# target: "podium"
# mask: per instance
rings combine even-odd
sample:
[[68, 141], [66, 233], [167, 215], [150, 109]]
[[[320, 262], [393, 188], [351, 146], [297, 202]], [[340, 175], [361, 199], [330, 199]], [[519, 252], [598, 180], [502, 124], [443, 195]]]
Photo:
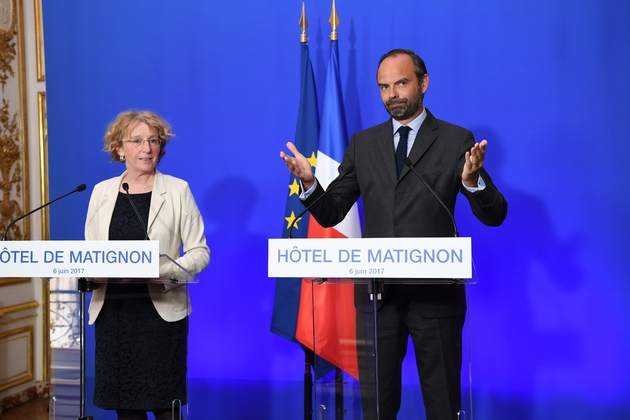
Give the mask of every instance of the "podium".
[[[95, 350], [93, 329], [86, 326], [86, 294], [100, 288], [116, 288], [121, 301], [135, 297], [139, 290], [146, 298], [155, 293], [162, 294], [167, 298], [173, 299], [175, 293], [182, 304], [181, 310], [188, 314], [189, 299], [187, 285], [191, 283], [197, 283], [198, 279], [167, 255], [159, 254], [159, 243], [155, 241], [11, 241], [6, 243], [3, 264], [3, 276], [38, 277], [48, 280], [50, 287], [49, 305], [51, 330], [50, 349], [50, 366], [51, 374], [49, 416], [50, 420], [90, 420], [95, 417], [85, 414], [96, 409], [91, 403], [94, 387], [94, 376], [93, 363], [85, 363], [89, 358], [92, 362]], [[172, 419], [182, 419], [182, 402], [175, 398], [172, 403]], [[185, 322], [182, 335], [184, 342], [187, 336], [187, 316]], [[187, 372], [183, 372], [184, 380], [187, 383]]]
[[[384, 289], [393, 285], [443, 285], [447, 287], [465, 287], [476, 282], [472, 258], [470, 238], [366, 238], [328, 239], [313, 238], [309, 239], [269, 239], [268, 277], [304, 278], [296, 338], [314, 353], [337, 367], [333, 372], [322, 372], [313, 382], [312, 407], [317, 419], [380, 418], [379, 389], [379, 343], [378, 307]], [[462, 408], [458, 419], [472, 419], [472, 381], [471, 366], [468, 354], [470, 330], [467, 326], [463, 342], [464, 348], [462, 364]], [[424, 412], [414, 361], [413, 381], [403, 381], [402, 406], [407, 408], [406, 417], [401, 409], [401, 418], [423, 418]], [[362, 295], [354, 289], [365, 289], [364, 308], [357, 304]], [[369, 378], [360, 378], [359, 369], [363, 375], [369, 370]]]

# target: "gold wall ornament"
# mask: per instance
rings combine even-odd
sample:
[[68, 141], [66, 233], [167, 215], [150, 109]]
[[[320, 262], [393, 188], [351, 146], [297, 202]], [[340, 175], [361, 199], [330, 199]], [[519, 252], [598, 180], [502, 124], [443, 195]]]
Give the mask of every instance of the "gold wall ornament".
[[[10, 222], [30, 210], [29, 185], [28, 132], [26, 74], [23, 5], [23, 0], [0, 0], [0, 82], [2, 86], [0, 94], [0, 235], [3, 234]], [[30, 239], [30, 226], [28, 220], [22, 220], [14, 225], [7, 234], [7, 238], [22, 240]], [[7, 284], [8, 279], [4, 279], [0, 286]]]
[[[29, 22], [35, 21], [32, 8], [28, 7], [28, 1], [32, 4], [38, 0], [0, 0], [0, 105], [0, 236], [10, 223], [30, 210], [30, 196], [35, 194], [31, 189], [29, 167], [29, 146], [29, 113], [27, 84], [35, 83], [34, 72], [27, 71], [27, 46], [35, 44], [26, 40], [26, 34], [33, 41], [32, 25], [27, 25], [30, 29], [25, 34], [25, 7]], [[8, 308], [17, 309], [28, 306], [28, 310], [0, 318], [0, 363], [4, 368], [0, 367], [0, 395], [8, 395], [13, 392], [12, 388], [35, 382], [34, 354], [43, 354], [43, 361], [37, 372], [38, 379], [49, 377], [48, 342], [45, 335], [34, 338], [34, 324], [38, 323], [46, 329], [48, 320], [38, 308], [30, 307], [35, 302], [43, 307], [47, 294], [38, 294], [36, 284], [30, 285], [32, 278], [0, 278], [0, 294], [3, 298], [0, 313], [6, 315]], [[15, 240], [31, 240], [30, 219], [24, 218], [11, 227], [6, 237]], [[32, 318], [32, 324], [11, 331], [4, 331], [9, 324], [20, 325], [30, 323]], [[18, 291], [14, 286], [23, 282]]]
[[[20, 197], [22, 192], [21, 190], [22, 174], [20, 162], [20, 143], [18, 117], [18, 113], [10, 117], [9, 110], [9, 103], [3, 98], [3, 105], [0, 109], [0, 186], [2, 190], [2, 201], [0, 204], [0, 231], [4, 232], [9, 224], [17, 217], [25, 213], [17, 199], [12, 198], [11, 192], [15, 190], [15, 196]], [[7, 238], [16, 239], [25, 239], [19, 225], [15, 223], [7, 234]]]
[[0, 83], [2, 86], [3, 90], [8, 79], [15, 76], [12, 64], [17, 54], [16, 45], [14, 38], [15, 33], [14, 18], [15, 9], [14, 7], [13, 0], [0, 0]]
[[14, 7], [13, 0], [0, 0], [0, 31], [6, 31], [4, 32], [12, 31], [13, 27], [14, 13]]

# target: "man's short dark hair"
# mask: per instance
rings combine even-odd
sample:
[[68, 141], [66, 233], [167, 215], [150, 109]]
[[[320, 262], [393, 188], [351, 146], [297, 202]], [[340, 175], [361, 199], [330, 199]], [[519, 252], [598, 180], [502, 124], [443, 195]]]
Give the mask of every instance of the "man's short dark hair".
[[427, 72], [426, 66], [423, 60], [416, 54], [412, 51], [407, 49], [393, 49], [382, 56], [379, 62], [377, 69], [377, 76], [378, 74], [378, 69], [383, 61], [387, 58], [392, 56], [396, 56], [400, 54], [405, 54], [409, 56], [412, 60], [414, 64], [416, 76], [420, 85], [422, 79]]

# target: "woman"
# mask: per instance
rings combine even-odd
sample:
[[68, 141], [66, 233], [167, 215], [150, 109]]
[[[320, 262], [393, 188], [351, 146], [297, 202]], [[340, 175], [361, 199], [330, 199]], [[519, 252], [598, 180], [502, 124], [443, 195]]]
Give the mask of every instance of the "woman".
[[[96, 360], [94, 405], [106, 409], [116, 409], [119, 419], [148, 419], [146, 411], [152, 411], [157, 420], [170, 419], [172, 403], [186, 405], [186, 365], [188, 325], [187, 318], [191, 311], [186, 286], [157, 282], [123, 282], [118, 281], [103, 282], [93, 293], [89, 309], [89, 323], [95, 325], [96, 347]], [[114, 162], [124, 163], [126, 170], [120, 176], [100, 182], [94, 188], [89, 205], [85, 229], [85, 240], [138, 240], [149, 239], [159, 241], [160, 254], [166, 254], [194, 275], [205, 269], [209, 262], [209, 249], [206, 244], [203, 220], [188, 185], [185, 181], [161, 173], [155, 168], [165, 154], [165, 148], [173, 134], [167, 122], [154, 113], [146, 111], [120, 113], [109, 126], [105, 135], [105, 151], [109, 152]], [[160, 275], [167, 278], [176, 272], [176, 266], [172, 262], [160, 261]], [[129, 200], [134, 202], [141, 220]]]

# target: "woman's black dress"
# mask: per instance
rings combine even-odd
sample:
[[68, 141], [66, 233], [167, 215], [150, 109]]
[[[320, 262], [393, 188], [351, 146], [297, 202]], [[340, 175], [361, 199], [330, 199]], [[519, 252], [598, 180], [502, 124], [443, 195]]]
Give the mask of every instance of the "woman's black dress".
[[[104, 305], [95, 322], [96, 349], [95, 354], [95, 381], [94, 406], [106, 409], [121, 409], [150, 411], [170, 408], [173, 400], [180, 400], [182, 405], [186, 405], [186, 367], [188, 318], [173, 323], [163, 320], [157, 312], [149, 295], [147, 285], [143, 283], [124, 283], [109, 281]], [[109, 240], [141, 240], [145, 238], [144, 230], [125, 193], [119, 193], [110, 225]], [[130, 195], [144, 221], [148, 220], [151, 197], [150, 193]]]

